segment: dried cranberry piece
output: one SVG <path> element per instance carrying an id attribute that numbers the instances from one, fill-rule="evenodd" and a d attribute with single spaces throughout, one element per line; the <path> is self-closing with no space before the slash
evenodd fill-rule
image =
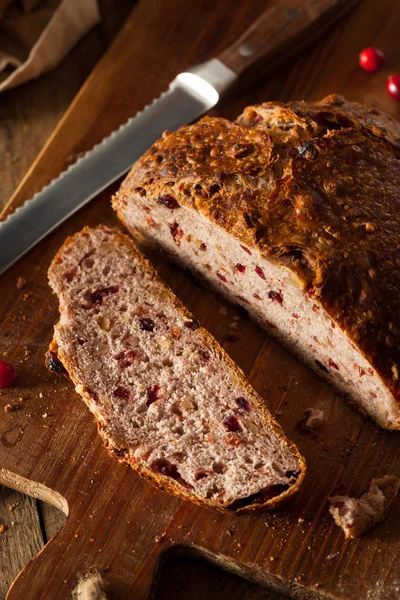
<path id="1" fill-rule="evenodd" d="M 142 318 L 139 320 L 140 326 L 140 327 L 142 330 L 152 332 L 154 329 L 155 324 L 153 320 L 149 318 Z"/>
<path id="2" fill-rule="evenodd" d="M 45 364 L 48 370 L 52 372 L 52 373 L 56 373 L 59 374 L 65 372 L 65 369 L 63 365 L 58 358 L 58 357 L 57 353 L 52 351 L 47 351 L 45 357 Z"/>
<path id="3" fill-rule="evenodd" d="M 239 246 L 244 250 L 244 251 L 250 255 L 252 255 L 252 252 L 246 247 L 242 245 Z"/>
<path id="4" fill-rule="evenodd" d="M 253 125 L 255 125 L 263 121 L 263 117 L 260 114 L 256 114 L 256 115 L 253 119 L 251 123 Z"/>
<path id="5" fill-rule="evenodd" d="M 246 266 L 243 265 L 239 263 L 236 264 L 236 268 L 240 273 L 244 273 L 246 270 Z"/>
<path id="6" fill-rule="evenodd" d="M 121 386 L 119 386 L 114 390 L 113 395 L 115 397 L 121 399 L 128 400 L 130 397 L 130 392 L 128 389 Z"/>
<path id="7" fill-rule="evenodd" d="M 227 278 L 223 275 L 221 273 L 217 272 L 216 274 L 219 279 L 224 283 L 228 283 L 228 282 Z"/>
<path id="8" fill-rule="evenodd" d="M 282 304 L 283 302 L 283 298 L 280 292 L 277 292 L 273 290 L 272 290 L 268 292 L 268 296 L 273 302 L 277 302 L 278 304 Z"/>
<path id="9" fill-rule="evenodd" d="M 160 385 L 156 384 L 152 386 L 147 388 L 146 392 L 147 398 L 146 404 L 148 407 L 152 404 L 158 400 L 158 393 L 160 389 Z"/>
<path id="10" fill-rule="evenodd" d="M 109 286 L 111 287 L 101 288 L 95 291 L 90 294 L 90 301 L 94 304 L 100 304 L 103 302 L 103 298 L 108 295 L 116 293 L 120 290 L 118 286 Z"/>
<path id="11" fill-rule="evenodd" d="M 329 371 L 326 366 L 322 364 L 319 360 L 316 360 L 314 361 L 317 367 L 324 372 L 329 373 Z"/>
<path id="12" fill-rule="evenodd" d="M 121 352 L 114 356 L 115 361 L 116 360 L 120 360 L 123 359 L 125 355 L 125 351 L 121 351 Z"/>
<path id="13" fill-rule="evenodd" d="M 236 402 L 240 408 L 248 412 L 250 412 L 251 408 L 250 402 L 245 398 L 243 397 L 238 397 L 237 399 L 236 397 Z"/>
<path id="14" fill-rule="evenodd" d="M 196 329 L 200 328 L 200 324 L 198 320 L 193 318 L 191 321 L 187 321 L 184 323 L 185 327 L 186 327 L 192 330 L 196 330 Z"/>
<path id="15" fill-rule="evenodd" d="M 200 246 L 200 250 L 202 251 L 206 251 L 207 249 L 207 247 L 205 243 L 201 243 Z"/>
<path id="16" fill-rule="evenodd" d="M 257 504 L 263 504 L 269 500 L 280 495 L 290 487 L 289 484 L 275 484 L 266 487 L 260 490 L 260 491 L 245 498 L 242 498 L 235 501 L 227 507 L 230 510 L 235 511 L 246 506 Z"/>
<path id="17" fill-rule="evenodd" d="M 173 225 L 170 225 L 170 231 L 173 238 L 177 246 L 180 246 L 182 237 L 183 237 L 184 233 L 182 229 L 180 229 L 179 225 L 176 221 Z"/>
<path id="18" fill-rule="evenodd" d="M 232 415 L 224 419 L 223 423 L 227 430 L 231 432 L 238 432 L 242 431 L 242 428 L 236 416 Z"/>
<path id="19" fill-rule="evenodd" d="M 180 206 L 176 199 L 171 195 L 167 194 L 164 195 L 160 196 L 159 196 L 157 200 L 158 202 L 169 209 L 174 210 L 180 208 Z"/>
<path id="20" fill-rule="evenodd" d="M 259 276 L 261 278 L 264 280 L 266 280 L 266 278 L 263 269 L 257 265 L 255 269 L 255 271 Z"/>
<path id="21" fill-rule="evenodd" d="M 328 366 L 334 368 L 339 371 L 340 370 L 337 364 L 330 358 L 328 361 Z"/>

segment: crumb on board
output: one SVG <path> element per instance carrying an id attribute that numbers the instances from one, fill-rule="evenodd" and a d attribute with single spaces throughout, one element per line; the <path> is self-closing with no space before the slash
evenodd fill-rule
<path id="1" fill-rule="evenodd" d="M 5 526 L 2 524 L 0 524 L 0 533 L 4 533 L 5 531 Z"/>
<path id="2" fill-rule="evenodd" d="M 329 510 L 337 525 L 342 528 L 346 538 L 356 538 L 378 523 L 383 520 L 400 489 L 400 480 L 398 477 L 386 475 L 385 477 L 373 479 L 369 486 L 368 490 L 359 498 L 354 498 L 343 495 L 329 498 L 331 505 Z"/>
<path id="3" fill-rule="evenodd" d="M 6 404 L 4 408 L 4 412 L 7 413 L 11 412 L 15 409 L 12 405 L 8 403 L 9 404 Z"/>
<path id="4" fill-rule="evenodd" d="M 22 277 L 18 277 L 16 286 L 20 291 L 26 284 L 26 280 Z"/>
<path id="5" fill-rule="evenodd" d="M 299 421 L 298 426 L 301 429 L 305 431 L 311 431 L 318 428 L 323 424 L 324 418 L 324 413 L 321 409 L 309 408 L 305 411 L 301 420 Z"/>
<path id="6" fill-rule="evenodd" d="M 166 533 L 167 532 L 164 532 L 160 535 L 156 535 L 154 538 L 154 542 L 157 543 L 161 542 L 161 540 L 165 537 Z"/>

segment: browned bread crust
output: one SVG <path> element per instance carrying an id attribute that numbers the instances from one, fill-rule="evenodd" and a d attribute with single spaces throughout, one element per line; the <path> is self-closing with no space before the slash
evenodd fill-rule
<path id="1" fill-rule="evenodd" d="M 147 467 L 141 461 L 133 460 L 127 449 L 122 447 L 109 435 L 96 415 L 99 431 L 110 454 L 120 462 L 127 462 L 142 476 L 161 489 L 167 492 L 200 505 L 206 505 L 224 512 L 233 512 L 237 513 L 250 510 L 271 509 L 292 497 L 299 489 L 304 481 L 306 466 L 304 459 L 293 442 L 287 438 L 281 427 L 273 417 L 266 407 L 264 402 L 253 389 L 242 372 L 208 331 L 199 326 L 196 332 L 208 346 L 212 347 L 226 368 L 241 385 L 245 387 L 252 402 L 262 414 L 262 418 L 266 426 L 275 432 L 279 437 L 282 444 L 288 448 L 291 454 L 297 458 L 300 467 L 300 471 L 295 482 L 275 496 L 261 503 L 256 502 L 237 507 L 225 506 L 212 499 L 204 500 L 169 477 L 161 475 Z M 117 229 L 111 229 L 101 226 L 94 230 L 86 227 L 80 232 L 66 239 L 63 245 L 55 256 L 49 269 L 49 277 L 50 283 L 54 288 L 54 283 L 59 277 L 64 278 L 64 273 L 59 273 L 65 252 L 85 235 L 93 231 L 103 231 L 112 238 L 109 243 L 122 245 L 133 263 L 141 262 L 145 271 L 151 279 L 156 281 L 166 294 L 165 303 L 169 302 L 189 320 L 195 320 L 193 316 L 165 283 L 160 280 L 157 273 L 151 264 L 138 249 L 132 240 Z M 50 343 L 49 352 L 58 358 L 67 371 L 89 409 L 93 411 L 93 394 L 82 385 L 81 374 L 76 371 L 75 363 L 64 349 L 57 346 L 55 339 Z M 60 327 L 60 323 L 55 326 Z"/>
<path id="2" fill-rule="evenodd" d="M 172 194 L 179 204 L 193 209 L 249 247 L 257 249 L 265 256 L 293 270 L 303 283 L 304 292 L 319 302 L 376 370 L 399 404 L 400 396 L 400 124 L 378 110 L 347 102 L 340 96 L 332 95 L 319 102 L 267 103 L 247 108 L 235 123 L 219 118 L 205 118 L 172 134 L 166 133 L 133 167 L 114 202 L 115 209 L 133 192 L 160 198 Z"/>

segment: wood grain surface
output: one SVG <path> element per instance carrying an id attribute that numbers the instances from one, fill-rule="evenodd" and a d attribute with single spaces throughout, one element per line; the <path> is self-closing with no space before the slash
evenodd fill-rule
<path id="1" fill-rule="evenodd" d="M 223 567 L 302 598 L 398 599 L 400 582 L 399 505 L 394 506 L 386 521 L 357 541 L 346 541 L 327 513 L 327 498 L 339 490 L 358 495 L 373 477 L 387 473 L 400 474 L 397 454 L 399 434 L 383 431 L 344 404 L 327 385 L 240 314 L 238 342 L 224 342 L 225 348 L 246 373 L 287 431 L 295 439 L 310 465 L 306 485 L 295 501 L 276 512 L 236 517 L 201 509 L 153 489 L 129 469 L 112 461 L 101 446 L 92 418 L 67 381 L 56 379 L 45 371 L 42 360 L 57 316 L 57 302 L 49 293 L 46 278 L 48 264 L 64 237 L 87 224 L 116 223 L 108 202 L 114 186 L 56 231 L 5 275 L 0 282 L 0 332 L 2 347 L 17 368 L 17 384 L 0 395 L 0 409 L 9 402 L 19 408 L 0 419 L 0 477 L 2 482 L 54 503 L 70 514 L 64 527 L 36 558 L 30 562 L 11 589 L 8 598 L 68 598 L 79 574 L 95 567 L 103 573 L 115 598 L 148 598 L 160 556 L 165 573 L 170 572 L 167 561 L 182 552 L 211 559 Z M 141 0 L 110 50 L 92 73 L 13 198 L 8 210 L 22 203 L 72 161 L 163 90 L 176 71 L 224 50 L 266 5 L 260 1 L 216 3 L 204 0 L 190 5 L 182 0 Z M 365 101 L 398 116 L 398 105 L 385 96 L 384 83 L 389 72 L 400 70 L 397 34 L 400 23 L 400 7 L 397 1 L 365 0 L 356 11 L 319 44 L 263 83 L 230 96 L 214 113 L 233 117 L 247 104 L 268 99 L 317 98 L 334 91 L 343 93 L 351 100 Z M 162 276 L 220 342 L 237 310 L 228 306 L 229 318 L 218 314 L 223 302 L 157 255 L 152 257 Z M 388 57 L 384 71 L 371 77 L 357 68 L 358 50 L 372 44 L 380 46 Z M 307 407 L 323 408 L 328 420 L 316 436 L 298 431 L 296 424 Z M 28 280 L 24 290 L 19 291 L 15 285 L 18 275 Z"/>

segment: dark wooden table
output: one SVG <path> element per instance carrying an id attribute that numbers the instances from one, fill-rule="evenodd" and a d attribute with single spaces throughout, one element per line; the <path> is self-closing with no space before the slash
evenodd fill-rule
<path id="1" fill-rule="evenodd" d="M 103 18 L 102 23 L 91 31 L 77 46 L 55 71 L 15 89 L 0 95 L 0 208 L 4 205 L 28 169 L 84 81 L 117 32 L 133 5 L 133 0 L 101 0 L 100 4 Z M 7 488 L 0 487 L 0 524 L 5 523 L 11 527 L 12 536 L 0 536 L 0 599 L 4 598 L 12 581 L 23 567 L 64 524 L 66 517 L 56 508 Z M 209 565 L 195 562 L 188 559 L 177 559 L 165 566 L 159 580 L 157 597 L 164 600 L 169 599 L 183 600 L 189 597 L 193 600 L 207 599 L 281 600 L 285 597 Z"/>

